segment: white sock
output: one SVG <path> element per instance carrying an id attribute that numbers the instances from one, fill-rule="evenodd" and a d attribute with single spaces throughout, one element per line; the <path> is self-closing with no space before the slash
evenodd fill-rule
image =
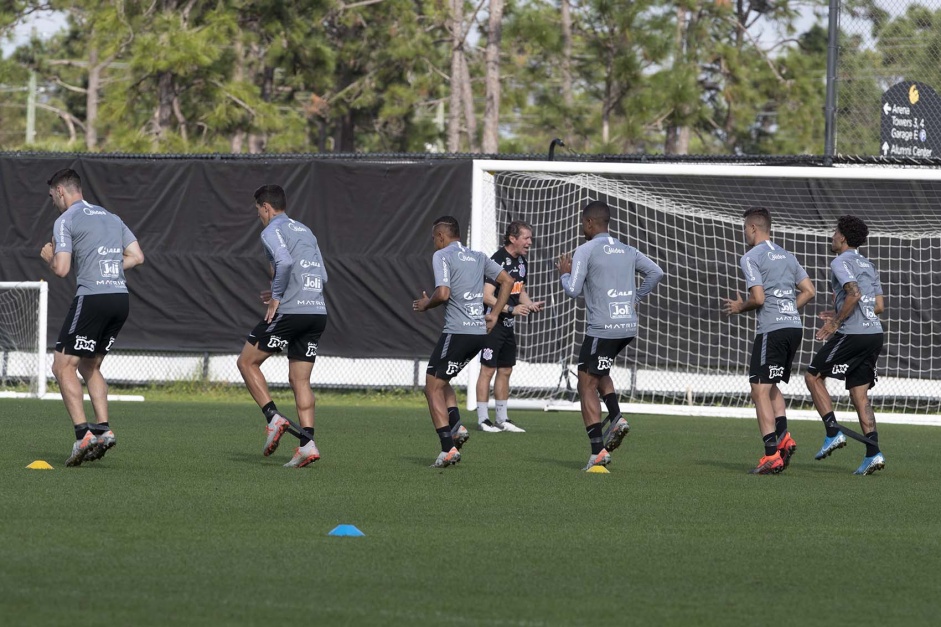
<path id="1" fill-rule="evenodd" d="M 488 412 L 488 402 L 477 402 L 477 415 L 479 424 L 489 419 Z"/>
<path id="2" fill-rule="evenodd" d="M 502 401 L 498 400 L 495 401 L 496 411 L 496 416 L 497 424 L 500 424 L 504 422 L 508 419 L 507 412 L 507 405 L 508 401 Z"/>

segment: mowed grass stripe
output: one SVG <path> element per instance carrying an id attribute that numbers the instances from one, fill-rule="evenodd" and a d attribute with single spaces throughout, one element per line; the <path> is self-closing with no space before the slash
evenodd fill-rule
<path id="1" fill-rule="evenodd" d="M 422 407 L 319 406 L 317 440 L 324 457 L 310 469 L 283 469 L 295 442 L 289 435 L 273 458 L 262 458 L 262 415 L 251 404 L 153 403 L 113 405 L 113 421 L 119 444 L 105 459 L 73 470 L 62 467 L 72 439 L 61 403 L 33 401 L 1 401 L 0 422 L 13 437 L 0 452 L 3 542 L 0 546 L 0 614 L 8 624 L 264 625 L 301 620 L 336 625 L 512 625 L 647 624 L 747 625 L 774 618 L 793 624 L 936 624 L 936 584 L 941 570 L 941 509 L 937 477 L 941 429 L 890 425 L 879 427 L 888 469 L 871 477 L 852 477 L 864 448 L 852 442 L 823 463 L 812 458 L 823 437 L 820 424 L 795 421 L 791 430 L 800 447 L 789 469 L 780 476 L 757 477 L 746 474 L 762 453 L 753 421 L 652 416 L 631 416 L 632 434 L 614 455 L 609 476 L 580 473 L 588 456 L 587 439 L 578 414 L 512 413 L 528 434 L 472 432 L 460 465 L 442 471 L 428 468 L 439 448 L 426 411 Z M 325 534 L 337 524 L 356 524 L 366 538 L 330 538 Z M 24 470 L 33 459 L 47 459 L 55 471 Z"/>

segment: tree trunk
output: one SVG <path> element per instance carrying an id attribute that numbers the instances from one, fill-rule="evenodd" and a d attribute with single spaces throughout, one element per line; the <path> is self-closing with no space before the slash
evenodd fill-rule
<path id="1" fill-rule="evenodd" d="M 157 74 L 157 104 L 152 121 L 152 130 L 155 147 L 163 139 L 169 130 L 170 126 L 171 118 L 173 114 L 173 102 L 175 97 L 173 73 L 164 71 Z"/>
<path id="2" fill-rule="evenodd" d="M 488 23 L 488 35 L 486 51 L 485 105 L 482 147 L 483 152 L 489 154 L 495 154 L 499 152 L 499 121 L 501 88 L 500 83 L 500 49 L 502 37 L 502 24 L 504 5 L 504 0 L 490 0 L 490 7 Z"/>
<path id="3" fill-rule="evenodd" d="M 570 0 L 561 0 L 561 23 L 563 43 L 563 53 L 561 73 L 562 73 L 562 82 L 563 102 L 566 108 L 566 128 L 570 129 L 571 125 L 569 117 L 570 111 L 573 105 L 572 71 L 571 68 L 573 43 L 571 9 Z"/>
<path id="4" fill-rule="evenodd" d="M 451 34 L 451 43 L 452 47 L 451 56 L 450 85 L 448 120 L 448 132 L 447 139 L 448 151 L 452 153 L 459 152 L 460 146 L 460 126 L 462 97 L 461 86 L 461 70 L 463 50 L 463 5 L 462 0 L 450 0 L 450 15 L 448 21 L 448 28 Z"/>
<path id="5" fill-rule="evenodd" d="M 691 131 L 690 127 L 682 124 L 689 112 L 689 108 L 686 103 L 676 102 L 666 130 L 666 137 L 664 149 L 664 154 L 688 154 Z M 677 9 L 676 34 L 675 32 L 673 70 L 686 65 L 688 61 L 687 56 L 688 16 L 686 7 L 680 6 Z"/>
<path id="6" fill-rule="evenodd" d="M 262 67 L 261 74 L 261 97 L 263 101 L 270 102 L 274 87 L 274 68 L 266 64 Z M 268 138 L 267 133 L 262 133 L 258 134 L 250 132 L 248 136 L 249 150 L 249 154 L 260 154 L 264 152 L 266 147 Z"/>
<path id="7" fill-rule="evenodd" d="M 92 45 L 89 49 L 88 68 L 88 83 L 86 95 L 86 109 L 85 136 L 86 148 L 91 151 L 97 148 L 98 140 L 96 124 L 98 115 L 99 93 L 101 78 L 101 73 L 104 67 L 98 63 L 98 49 Z"/>
<path id="8" fill-rule="evenodd" d="M 477 125 L 473 97 L 472 87 L 466 55 L 462 52 L 460 56 L 461 87 L 463 108 L 464 112 L 466 130 L 468 139 L 468 148 L 470 152 L 478 152 L 477 137 Z"/>

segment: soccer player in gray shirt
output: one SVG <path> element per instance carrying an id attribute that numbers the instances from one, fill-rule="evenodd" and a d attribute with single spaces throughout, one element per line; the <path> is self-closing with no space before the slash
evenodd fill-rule
<path id="1" fill-rule="evenodd" d="M 84 462 L 100 459 L 116 442 L 108 417 L 107 384 L 100 370 L 103 360 L 112 348 L 129 314 L 129 299 L 124 272 L 143 263 L 144 256 L 136 238 L 119 217 L 84 200 L 80 176 L 70 168 L 56 171 L 48 181 L 50 199 L 61 214 L 55 222 L 53 240 L 42 248 L 40 255 L 57 277 L 67 277 L 74 262 L 77 292 L 58 337 L 53 358 L 52 371 L 59 385 L 62 398 L 73 423 L 76 439 L 66 465 L 77 466 Z M 84 410 L 82 388 L 76 372 L 82 373 L 95 414 L 95 424 L 88 424 Z"/>
<path id="2" fill-rule="evenodd" d="M 444 329 L 428 363 L 424 390 L 430 414 L 441 444 L 441 451 L 432 466 L 439 468 L 455 464 L 461 460 L 460 449 L 470 436 L 467 429 L 461 424 L 456 395 L 450 382 L 483 347 L 487 335 L 497 323 L 499 313 L 508 302 L 514 282 L 507 272 L 484 253 L 467 248 L 461 244 L 459 223 L 454 217 L 444 216 L 434 221 L 432 232 L 435 249 L 433 264 L 436 288 L 430 299 L 424 291 L 421 298 L 413 301 L 413 310 L 420 312 L 446 304 Z M 492 310 L 484 315 L 483 291 L 485 278 L 493 280 L 499 285 L 499 292 Z"/>
<path id="3" fill-rule="evenodd" d="M 266 420 L 266 440 L 262 455 L 269 456 L 277 449 L 281 437 L 291 423 L 277 408 L 271 398 L 266 380 L 259 366 L 272 355 L 286 350 L 288 358 L 289 380 L 294 396 L 301 430 L 298 436 L 300 440 L 292 458 L 284 467 L 304 467 L 320 459 L 320 453 L 314 441 L 315 398 L 310 385 L 312 369 L 316 360 L 319 341 L 326 326 L 327 314 L 323 293 L 327 280 L 327 271 L 315 236 L 307 226 L 286 215 L 287 202 L 284 190 L 279 185 L 263 185 L 254 194 L 256 212 L 264 227 L 260 238 L 272 271 L 271 289 L 262 291 L 259 298 L 267 307 L 264 319 L 256 325 L 249 335 L 236 364 L 251 395 L 262 410 Z"/>
<path id="4" fill-rule="evenodd" d="M 748 297 L 744 302 L 740 295 L 733 299 L 725 299 L 723 311 L 729 316 L 750 311 L 757 312 L 757 328 L 750 361 L 749 380 L 765 454 L 751 473 L 756 474 L 776 474 L 786 469 L 797 445 L 787 429 L 786 405 L 777 383 L 789 381 L 792 363 L 802 339 L 802 324 L 799 312 L 815 295 L 815 289 L 806 272 L 793 255 L 771 241 L 770 232 L 772 222 L 769 210 L 755 207 L 744 212 L 744 237 L 749 249 L 741 259 L 740 265 L 745 278 Z"/>
<path id="5" fill-rule="evenodd" d="M 629 430 L 629 425 L 621 415 L 610 370 L 616 357 L 636 336 L 638 327 L 637 304 L 655 288 L 664 274 L 658 265 L 635 248 L 621 242 L 609 235 L 610 209 L 603 201 L 592 201 L 582 211 L 582 229 L 587 242 L 576 249 L 574 256 L 562 255 L 557 262 L 562 289 L 570 297 L 584 296 L 589 322 L 578 360 L 578 388 L 583 419 L 589 437 L 592 453 L 585 471 L 594 466 L 606 466 L 610 461 L 610 452 L 618 447 Z M 609 412 L 605 420 L 608 427 L 604 430 L 597 396 L 601 397 Z M 637 272 L 645 278 L 639 288 L 636 284 Z"/>
<path id="6" fill-rule="evenodd" d="M 860 218 L 850 215 L 840 217 L 831 240 L 831 251 L 837 254 L 830 267 L 830 282 L 833 290 L 835 310 L 821 313 L 825 323 L 816 334 L 816 339 L 827 341 L 814 357 L 804 378 L 826 430 L 825 440 L 814 459 L 821 460 L 846 444 L 846 436 L 838 430 L 829 393 L 825 385 L 825 378 L 830 377 L 844 380 L 863 432 L 868 440 L 865 457 L 854 474 L 868 475 L 884 468 L 886 460 L 879 447 L 875 418 L 867 392 L 877 381 L 876 363 L 882 351 L 884 339 L 882 324 L 877 316 L 885 310 L 883 291 L 877 270 L 871 261 L 859 253 L 858 248 L 864 244 L 869 233 L 867 225 Z"/>

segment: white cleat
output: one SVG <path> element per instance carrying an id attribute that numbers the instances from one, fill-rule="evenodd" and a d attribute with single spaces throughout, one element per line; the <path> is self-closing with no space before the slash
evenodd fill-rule
<path id="1" fill-rule="evenodd" d="M 607 466 L 610 462 L 611 458 L 609 452 L 603 448 L 600 453 L 591 455 L 586 466 L 583 470 L 587 471 L 596 466 Z"/>
<path id="2" fill-rule="evenodd" d="M 431 468 L 443 468 L 448 466 L 457 464 L 461 459 L 461 455 L 459 451 L 455 446 L 449 452 L 440 452 L 434 463 L 432 464 Z"/>
<path id="3" fill-rule="evenodd" d="M 498 429 L 507 432 L 521 433 L 525 433 L 525 430 L 516 425 L 508 419 L 498 423 L 497 426 Z"/>
<path id="4" fill-rule="evenodd" d="M 97 443 L 97 439 L 91 431 L 88 431 L 81 440 L 76 440 L 73 444 L 71 455 L 66 461 L 66 467 L 75 467 L 81 464 L 90 450 L 94 449 Z"/>
<path id="5" fill-rule="evenodd" d="M 467 429 L 462 424 L 456 428 L 452 430 L 452 436 L 456 449 L 460 450 L 470 437 Z"/>
<path id="6" fill-rule="evenodd" d="M 478 430 L 480 431 L 492 433 L 497 433 L 502 431 L 502 429 L 495 425 L 488 419 L 478 423 Z"/>
<path id="7" fill-rule="evenodd" d="M 263 452 L 263 456 L 269 456 L 275 452 L 280 442 L 282 436 L 289 425 L 289 423 L 283 416 L 277 415 L 266 426 L 266 440 Z"/>
<path id="8" fill-rule="evenodd" d="M 85 462 L 95 461 L 102 458 L 108 450 L 116 445 L 116 440 L 113 431 L 109 430 L 104 433 L 96 436 L 96 445 L 87 451 L 83 460 Z"/>
<path id="9" fill-rule="evenodd" d="M 309 443 L 302 447 L 296 447 L 293 458 L 287 463 L 283 465 L 287 468 L 299 468 L 304 467 L 320 459 L 320 453 L 312 439 Z"/>

